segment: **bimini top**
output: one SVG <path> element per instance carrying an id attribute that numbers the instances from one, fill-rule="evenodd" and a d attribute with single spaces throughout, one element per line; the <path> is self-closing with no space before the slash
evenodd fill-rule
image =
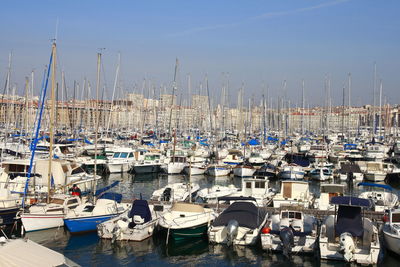
<path id="1" fill-rule="evenodd" d="M 371 207 L 371 203 L 370 200 L 362 198 L 347 196 L 338 196 L 336 197 L 332 197 L 330 203 L 336 205 L 358 206 L 361 207 L 369 208 Z"/>
<path id="2" fill-rule="evenodd" d="M 382 184 L 369 183 L 365 182 L 362 182 L 357 185 L 359 186 L 365 186 L 376 187 L 383 188 L 387 190 L 391 191 L 394 189 L 391 186 Z"/>
<path id="3" fill-rule="evenodd" d="M 261 222 L 262 224 L 267 213 L 264 209 L 260 209 L 256 207 L 254 203 L 250 202 L 234 202 L 217 217 L 211 226 L 227 226 L 230 220 L 235 220 L 238 222 L 239 226 L 254 229 L 260 226 Z"/>

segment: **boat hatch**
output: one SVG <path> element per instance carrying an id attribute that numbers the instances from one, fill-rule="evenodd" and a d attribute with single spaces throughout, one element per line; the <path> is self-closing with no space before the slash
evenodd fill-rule
<path id="1" fill-rule="evenodd" d="M 95 207 L 94 205 L 86 205 L 84 209 L 83 208 L 83 212 L 92 212 Z"/>

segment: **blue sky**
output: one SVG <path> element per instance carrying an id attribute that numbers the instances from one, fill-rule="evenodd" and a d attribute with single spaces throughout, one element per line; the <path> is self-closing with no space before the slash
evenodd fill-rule
<path id="1" fill-rule="evenodd" d="M 19 1 L 3 0 L 0 15 L 0 78 L 3 85 L 7 70 L 8 52 L 14 51 L 12 81 L 22 90 L 24 79 L 34 68 L 39 79 L 50 53 L 50 39 L 54 37 L 57 19 L 59 20 L 58 33 L 58 69 L 65 71 L 68 86 L 72 87 L 74 80 L 81 82 L 86 77 L 94 83 L 98 48 L 106 48 L 103 53 L 105 76 L 109 96 L 112 87 L 116 65 L 118 51 L 121 51 L 121 83 L 126 91 L 132 91 L 135 83 L 140 87 L 143 79 L 148 79 L 158 86 L 164 83 L 169 89 L 173 78 L 175 58 L 180 60 L 179 78 L 182 92 L 178 95 L 187 93 L 186 78 L 189 72 L 192 78 L 192 90 L 198 90 L 199 84 L 208 75 L 214 101 L 218 103 L 224 73 L 229 73 L 230 86 L 229 91 L 232 101 L 236 102 L 238 90 L 243 82 L 247 97 L 259 99 L 263 92 L 262 83 L 268 84 L 272 97 L 283 95 L 282 82 L 287 81 L 287 94 L 293 105 L 301 102 L 301 80 L 305 78 L 307 102 L 313 105 L 324 104 L 324 79 L 328 73 L 331 77 L 333 102 L 337 104 L 341 103 L 342 85 L 346 82 L 348 73 L 352 73 L 352 104 L 359 105 L 372 103 L 373 65 L 377 61 L 378 76 L 383 82 L 384 95 L 392 105 L 400 103 L 400 21 L 399 17 L 400 1 L 394 0 L 377 1 L 361 0 L 305 0 L 269 1 L 265 0 L 205 1 L 178 0 L 162 1 L 98 1 L 93 0 L 47 1 Z"/>

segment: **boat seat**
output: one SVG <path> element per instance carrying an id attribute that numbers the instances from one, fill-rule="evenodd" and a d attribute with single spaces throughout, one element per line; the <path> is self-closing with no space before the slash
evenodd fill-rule
<path id="1" fill-rule="evenodd" d="M 283 218 L 282 220 L 281 218 L 280 225 L 280 230 L 281 230 L 290 226 L 290 223 L 288 218 Z"/>

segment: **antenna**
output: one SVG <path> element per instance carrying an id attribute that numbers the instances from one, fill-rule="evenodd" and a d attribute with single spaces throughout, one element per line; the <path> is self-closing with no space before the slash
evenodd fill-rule
<path id="1" fill-rule="evenodd" d="M 56 22 L 55 36 L 53 41 L 55 42 L 57 40 L 58 34 L 59 19 L 58 16 Z"/>

